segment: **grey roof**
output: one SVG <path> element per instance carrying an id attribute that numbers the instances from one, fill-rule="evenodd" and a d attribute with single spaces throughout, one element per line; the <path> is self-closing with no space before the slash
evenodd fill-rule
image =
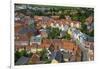
<path id="1" fill-rule="evenodd" d="M 86 38 L 87 36 L 87 41 L 94 42 L 94 37 L 90 37 L 89 35 L 85 34 Z"/>
<path id="2" fill-rule="evenodd" d="M 88 41 L 93 42 L 94 42 L 94 37 L 90 37 L 89 36 Z"/>
<path id="3" fill-rule="evenodd" d="M 18 59 L 18 61 L 14 64 L 17 65 L 23 65 L 28 63 L 29 59 L 30 58 L 26 57 L 22 56 L 22 57 Z"/>
<path id="4" fill-rule="evenodd" d="M 63 51 L 62 53 L 64 58 L 68 58 L 72 55 L 68 52 L 65 52 Z"/>
<path id="5" fill-rule="evenodd" d="M 63 60 L 63 54 L 59 51 L 57 51 L 56 54 L 55 58 L 58 62 L 62 62 Z"/>

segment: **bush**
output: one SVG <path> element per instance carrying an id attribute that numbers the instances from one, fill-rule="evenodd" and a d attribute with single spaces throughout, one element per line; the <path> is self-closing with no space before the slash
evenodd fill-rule
<path id="1" fill-rule="evenodd" d="M 47 52 L 46 48 L 44 48 L 40 53 L 40 60 L 43 61 L 48 61 Z"/>
<path id="2" fill-rule="evenodd" d="M 48 33 L 48 38 L 51 39 L 56 39 L 60 36 L 60 32 L 59 28 L 48 28 L 49 32 Z"/>
<path id="3" fill-rule="evenodd" d="M 64 39 L 70 40 L 71 39 L 71 35 L 67 33 L 66 34 L 66 35 L 61 38 Z"/>

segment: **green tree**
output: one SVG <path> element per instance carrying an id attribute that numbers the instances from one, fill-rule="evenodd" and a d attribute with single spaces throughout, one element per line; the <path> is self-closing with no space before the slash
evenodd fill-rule
<path id="1" fill-rule="evenodd" d="M 15 63 L 21 56 L 21 55 L 19 51 L 16 51 L 15 54 Z"/>
<path id="2" fill-rule="evenodd" d="M 60 19 L 65 19 L 65 15 L 63 14 L 61 14 L 60 17 Z"/>
<path id="3" fill-rule="evenodd" d="M 80 29 L 83 33 L 87 33 L 87 25 L 83 23 L 81 25 L 81 29 Z"/>
<path id="4" fill-rule="evenodd" d="M 44 48 L 43 49 L 40 53 L 40 60 L 45 61 L 49 60 L 48 59 L 47 54 L 47 50 L 48 49 Z"/>
<path id="5" fill-rule="evenodd" d="M 49 32 L 48 33 L 48 38 L 50 39 L 54 39 L 59 37 L 60 36 L 60 32 L 59 28 L 48 28 Z"/>
<path id="6" fill-rule="evenodd" d="M 61 38 L 64 39 L 70 40 L 71 39 L 71 35 L 67 33 L 64 37 Z"/>
<path id="7" fill-rule="evenodd" d="M 20 52 L 18 51 L 15 52 L 15 61 L 19 59 L 19 58 L 23 56 L 27 56 L 28 55 L 26 51 L 24 50 Z"/>

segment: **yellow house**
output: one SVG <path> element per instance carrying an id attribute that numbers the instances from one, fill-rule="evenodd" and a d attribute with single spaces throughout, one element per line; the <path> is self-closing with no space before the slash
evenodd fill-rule
<path id="1" fill-rule="evenodd" d="M 24 50 L 24 48 L 20 48 L 18 51 L 20 52 Z"/>
<path id="2" fill-rule="evenodd" d="M 68 34 L 72 35 L 72 32 L 70 27 L 68 30 Z"/>
<path id="3" fill-rule="evenodd" d="M 31 52 L 34 53 L 38 52 L 36 51 L 40 52 L 43 50 L 40 48 L 36 49 L 38 48 L 31 48 Z"/>
<path id="4" fill-rule="evenodd" d="M 51 64 L 55 64 L 59 62 L 58 61 L 54 59 L 51 61 Z"/>

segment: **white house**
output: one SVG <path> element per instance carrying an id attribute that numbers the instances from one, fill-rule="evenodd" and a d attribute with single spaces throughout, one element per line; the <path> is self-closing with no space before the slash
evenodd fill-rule
<path id="1" fill-rule="evenodd" d="M 59 28 L 59 24 L 57 23 L 56 22 L 56 27 Z"/>
<path id="2" fill-rule="evenodd" d="M 53 27 L 54 27 L 54 23 L 51 23 L 50 26 Z"/>
<path id="3" fill-rule="evenodd" d="M 46 29 L 47 25 L 46 27 L 46 24 L 42 24 L 42 28 Z"/>
<path id="4" fill-rule="evenodd" d="M 30 40 L 30 45 L 34 44 L 32 43 L 37 43 L 39 46 L 41 43 L 41 35 L 36 35 L 38 36 L 32 36 Z"/>
<path id="5" fill-rule="evenodd" d="M 58 28 L 62 31 L 64 31 L 64 27 L 62 23 L 61 26 Z"/>
<path id="6" fill-rule="evenodd" d="M 74 23 L 72 21 L 70 25 L 72 27 L 74 27 Z"/>
<path id="7" fill-rule="evenodd" d="M 81 27 L 81 23 L 77 21 L 73 21 L 75 22 L 71 22 L 70 25 L 71 27 L 80 28 Z"/>

